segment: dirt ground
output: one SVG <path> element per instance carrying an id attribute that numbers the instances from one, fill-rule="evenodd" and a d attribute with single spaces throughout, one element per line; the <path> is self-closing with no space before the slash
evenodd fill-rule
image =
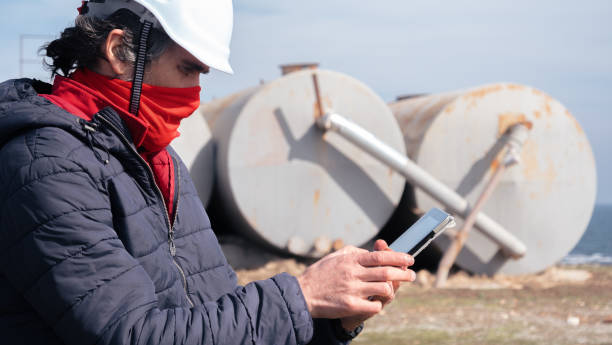
<path id="1" fill-rule="evenodd" d="M 416 283 L 403 285 L 393 302 L 379 315 L 369 320 L 362 334 L 355 340 L 354 344 L 440 345 L 451 344 L 585 344 L 612 345 L 612 266 L 556 266 L 538 274 L 515 276 L 471 276 L 461 271 L 450 276 L 447 287 L 440 289 L 432 288 L 433 275 L 426 270 L 418 271 Z M 242 285 L 254 280 L 264 279 L 281 272 L 288 272 L 298 276 L 307 266 L 292 259 L 263 257 L 257 252 L 260 261 L 251 263 L 251 267 L 237 268 L 238 277 Z M 251 253 L 242 254 L 252 258 Z"/>
<path id="2" fill-rule="evenodd" d="M 395 302 L 385 309 L 384 313 L 368 321 L 366 329 L 354 343 L 359 344 L 601 344 L 612 344 L 612 266 L 593 266 L 571 267 L 552 267 L 544 273 L 514 277 L 471 277 L 464 273 L 458 273 L 450 278 L 448 288 L 434 289 L 422 281 L 401 288 Z M 430 276 L 424 272 L 418 272 L 423 276 Z"/>

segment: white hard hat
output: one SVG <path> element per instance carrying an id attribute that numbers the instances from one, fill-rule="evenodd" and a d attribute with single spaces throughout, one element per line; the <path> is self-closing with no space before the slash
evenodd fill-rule
<path id="1" fill-rule="evenodd" d="M 92 0 L 87 3 L 87 12 L 83 15 L 105 18 L 121 8 L 127 8 L 145 20 L 152 22 L 155 27 L 161 27 L 173 41 L 185 49 L 200 61 L 212 68 L 231 74 L 233 71 L 229 63 L 230 44 L 233 26 L 233 13 L 232 0 Z"/>

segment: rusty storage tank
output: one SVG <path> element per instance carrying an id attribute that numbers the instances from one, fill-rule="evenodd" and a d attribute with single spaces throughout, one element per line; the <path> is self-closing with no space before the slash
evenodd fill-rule
<path id="1" fill-rule="evenodd" d="M 214 144 L 209 126 L 202 114 L 200 108 L 191 116 L 182 120 L 179 129 L 180 136 L 174 140 L 171 145 L 180 156 L 189 170 L 191 176 L 202 203 L 206 206 L 210 198 L 212 192 L 214 180 L 214 161 L 213 157 L 214 151 Z"/>
<path id="2" fill-rule="evenodd" d="M 459 266 L 476 273 L 497 273 L 516 274 L 537 272 L 559 261 L 575 246 L 587 227 L 595 203 L 596 185 L 595 161 L 587 137 L 577 121 L 563 105 L 542 92 L 530 87 L 515 84 L 499 83 L 451 93 L 413 97 L 389 104 L 401 127 L 408 156 L 423 168 L 466 199 L 473 205 L 479 196 L 493 169 L 499 162 L 498 153 L 502 146 L 501 137 L 508 127 L 516 123 L 528 121 L 533 125 L 521 153 L 521 163 L 506 170 L 501 181 L 482 211 L 506 228 L 527 246 L 527 254 L 519 260 L 508 259 L 498 251 L 498 247 L 476 229 L 471 231 L 465 246 L 456 261 Z M 403 199 L 415 201 L 418 208 L 424 210 L 441 205 L 421 191 L 407 188 L 406 193 L 416 193 Z M 448 246 L 449 238 L 444 236 L 435 244 L 443 249 Z"/>
<path id="3" fill-rule="evenodd" d="M 310 257 L 318 257 L 328 252 L 333 243 L 360 245 L 373 238 L 395 210 L 404 188 L 404 179 L 387 167 L 334 133 L 324 133 L 315 126 L 315 116 L 318 112 L 312 76 L 315 72 L 319 80 L 323 106 L 340 111 L 356 123 L 366 128 L 400 152 L 405 153 L 402 135 L 394 117 L 386 103 L 361 82 L 337 72 L 317 69 L 309 69 L 285 75 L 279 79 L 203 105 L 201 109 L 211 128 L 216 147 L 216 178 L 215 207 L 223 210 L 224 218 L 230 220 L 231 228 L 250 238 L 291 254 Z"/>

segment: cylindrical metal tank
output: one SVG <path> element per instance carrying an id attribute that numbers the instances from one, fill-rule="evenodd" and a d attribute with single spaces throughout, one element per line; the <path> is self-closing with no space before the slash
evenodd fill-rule
<path id="1" fill-rule="evenodd" d="M 189 170 L 191 176 L 202 203 L 206 206 L 211 195 L 214 181 L 214 160 L 213 156 L 214 150 L 211 132 L 207 123 L 202 114 L 201 109 L 198 110 L 188 118 L 182 120 L 179 130 L 180 136 L 173 141 L 171 146 L 175 149 Z"/>
<path id="2" fill-rule="evenodd" d="M 396 173 L 334 133 L 324 133 L 316 127 L 315 120 L 318 110 L 312 78 L 314 72 L 318 76 L 324 108 L 341 112 L 352 120 L 370 131 L 400 152 L 405 152 L 401 133 L 394 117 L 386 104 L 366 86 L 349 76 L 326 70 L 307 70 L 289 74 L 279 79 L 225 98 L 203 105 L 202 110 L 211 127 L 217 147 L 216 160 L 217 207 L 223 210 L 224 218 L 230 219 L 233 230 L 283 251 L 298 255 L 316 257 L 328 251 L 334 241 L 339 240 L 344 244 L 361 245 L 375 236 L 395 209 L 404 189 L 404 180 Z"/>
<path id="3" fill-rule="evenodd" d="M 500 163 L 499 151 L 504 146 L 503 135 L 508 127 L 520 122 L 529 122 L 533 125 L 522 151 L 520 164 L 507 170 L 497 188 L 482 210 L 527 245 L 527 254 L 520 260 L 508 259 L 498 251 L 498 247 L 478 231 L 472 231 L 466 244 L 456 261 L 459 266 L 476 273 L 498 273 L 515 274 L 537 272 L 559 261 L 574 247 L 586 229 L 594 206 L 596 190 L 595 161 L 586 135 L 576 120 L 561 104 L 544 93 L 530 87 L 514 84 L 500 83 L 457 92 L 411 98 L 389 104 L 402 129 L 408 155 L 420 166 L 474 204 L 491 174 L 492 169 Z M 423 210 L 440 205 L 421 191 L 408 188 L 405 193 L 415 193 L 416 206 Z M 449 244 L 449 237 L 441 237 L 435 244 L 443 249 Z"/>

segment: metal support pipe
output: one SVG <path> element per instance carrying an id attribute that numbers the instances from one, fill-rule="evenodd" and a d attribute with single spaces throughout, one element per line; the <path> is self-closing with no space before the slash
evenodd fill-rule
<path id="1" fill-rule="evenodd" d="M 408 158 L 387 145 L 369 132 L 341 115 L 334 113 L 329 113 L 316 119 L 317 126 L 325 131 L 332 130 L 362 149 L 406 178 L 409 182 L 425 191 L 429 195 L 447 207 L 453 212 L 465 219 L 470 213 L 472 208 L 464 198 L 429 174 Z M 509 256 L 519 258 L 525 255 L 527 249 L 525 245 L 517 238 L 492 219 L 480 212 L 476 217 L 474 226 L 495 243 Z"/>
<path id="2" fill-rule="evenodd" d="M 480 196 L 474 205 L 470 214 L 465 220 L 462 228 L 456 234 L 440 261 L 436 275 L 435 287 L 439 288 L 444 286 L 447 280 L 449 272 L 457 257 L 461 251 L 468 237 L 469 232 L 474 224 L 476 217 L 501 180 L 501 178 L 506 169 L 520 162 L 520 152 L 527 137 L 527 124 L 518 123 L 507 130 L 509 140 L 505 146 L 505 150 L 503 162 L 497 166 L 492 176 L 486 185 Z"/>

